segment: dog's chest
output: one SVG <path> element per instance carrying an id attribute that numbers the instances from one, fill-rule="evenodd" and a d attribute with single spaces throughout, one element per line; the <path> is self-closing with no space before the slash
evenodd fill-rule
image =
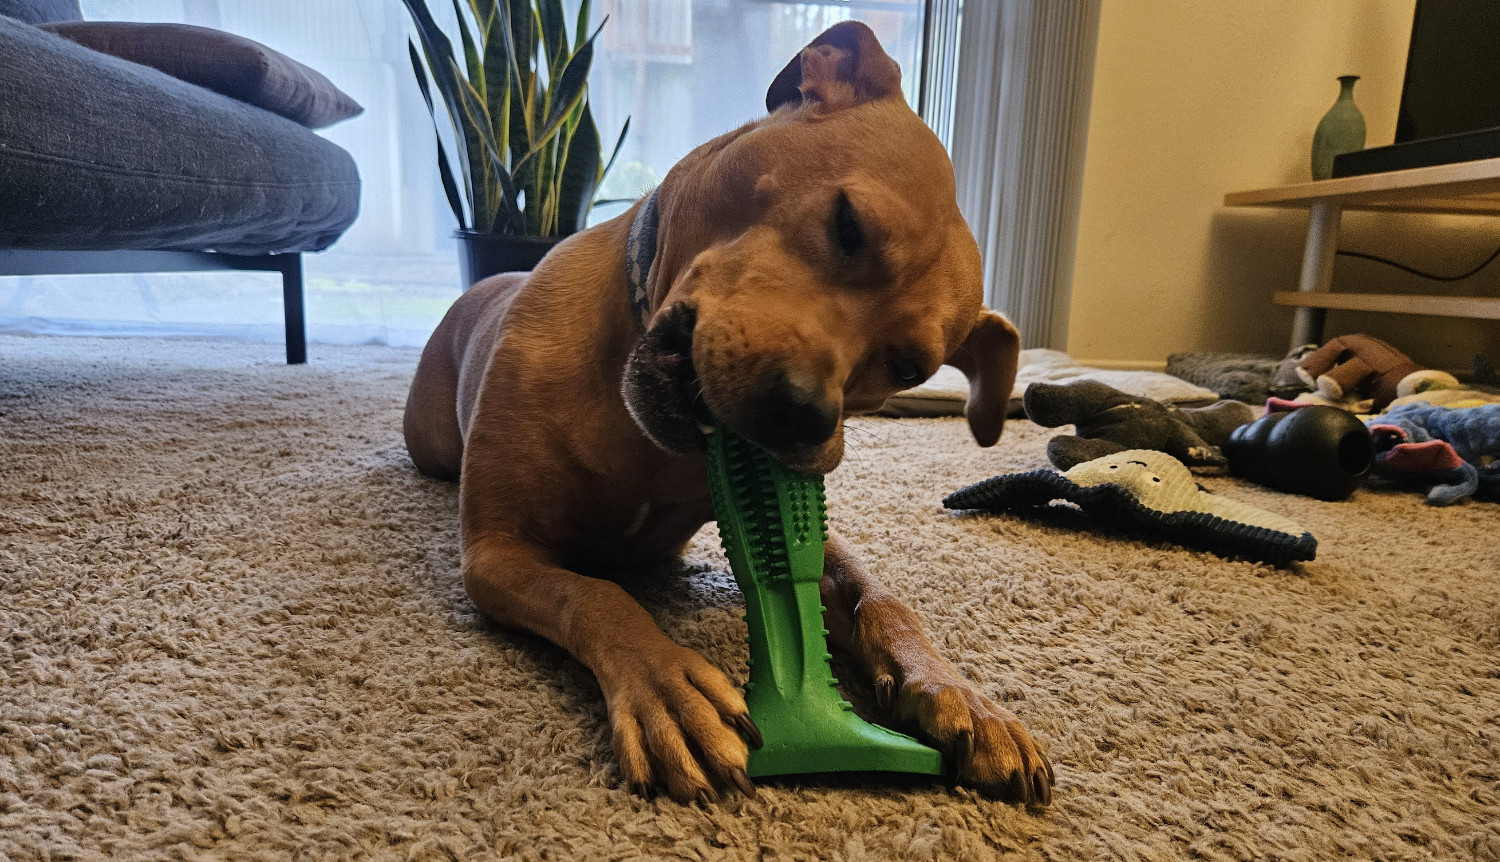
<path id="1" fill-rule="evenodd" d="M 657 470 L 643 478 L 640 488 L 644 492 L 638 502 L 629 509 L 621 535 L 629 543 L 680 545 L 705 522 L 714 519 L 704 459 L 700 456 L 670 458 Z"/>
<path id="2" fill-rule="evenodd" d="M 712 504 L 706 499 L 700 502 L 666 504 L 641 502 L 632 508 L 612 510 L 606 519 L 592 519 L 590 524 L 576 524 L 572 541 L 562 543 L 569 567 L 585 573 L 614 571 L 624 568 L 655 565 L 675 557 L 703 524 L 712 518 Z"/>
<path id="3" fill-rule="evenodd" d="M 673 548 L 679 546 L 707 521 L 712 520 L 713 514 L 710 501 L 704 500 L 700 502 L 665 505 L 644 503 L 619 536 L 628 545 L 638 547 L 648 554 L 655 548 Z"/>
<path id="4" fill-rule="evenodd" d="M 569 514 L 559 544 L 580 570 L 606 569 L 639 563 L 656 563 L 674 556 L 703 524 L 714 518 L 703 456 L 656 457 L 654 452 L 605 478 L 597 476 L 567 496 Z"/>

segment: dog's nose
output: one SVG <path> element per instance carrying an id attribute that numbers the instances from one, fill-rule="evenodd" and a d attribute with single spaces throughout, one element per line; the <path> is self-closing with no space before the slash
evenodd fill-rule
<path id="1" fill-rule="evenodd" d="M 795 383 L 784 374 L 778 374 L 757 399 L 754 413 L 755 437 L 761 444 L 770 448 L 783 450 L 822 444 L 834 435 L 839 418 L 839 408 L 819 393 Z"/>

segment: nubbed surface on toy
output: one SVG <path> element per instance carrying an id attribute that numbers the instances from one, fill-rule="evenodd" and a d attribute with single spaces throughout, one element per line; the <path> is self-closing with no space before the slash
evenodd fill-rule
<path id="1" fill-rule="evenodd" d="M 749 777 L 830 772 L 899 772 L 938 775 L 945 773 L 942 754 L 910 737 L 863 721 L 838 693 L 830 664 L 819 587 L 823 572 L 827 523 L 822 476 L 791 472 L 764 451 L 720 426 L 709 435 L 708 466 L 713 502 L 721 539 L 736 581 L 745 598 L 750 660 L 745 694 L 750 714 L 763 736 L 763 746 L 751 749 L 747 771 Z"/>

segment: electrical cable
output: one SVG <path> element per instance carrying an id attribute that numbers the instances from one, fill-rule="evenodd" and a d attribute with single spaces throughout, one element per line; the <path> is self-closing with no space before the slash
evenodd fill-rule
<path id="1" fill-rule="evenodd" d="M 1500 247 L 1495 252 L 1474 268 L 1462 274 L 1454 276 L 1443 276 L 1422 271 L 1382 257 L 1353 251 L 1338 250 L 1335 254 L 1381 263 L 1427 279 L 1442 282 L 1454 282 L 1468 278 L 1476 274 L 1500 257 Z"/>

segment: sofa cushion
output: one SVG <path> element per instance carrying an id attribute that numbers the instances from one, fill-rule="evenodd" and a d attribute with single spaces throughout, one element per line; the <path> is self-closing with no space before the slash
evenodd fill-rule
<path id="1" fill-rule="evenodd" d="M 40 25 L 45 29 L 91 49 L 159 70 L 179 79 L 249 103 L 288 118 L 312 129 L 322 128 L 363 113 L 363 107 L 318 72 L 258 42 L 218 30 L 186 24 L 78 21 Z"/>
<path id="2" fill-rule="evenodd" d="M 29 24 L 39 24 L 47 22 L 78 21 L 83 19 L 78 0 L 0 0 L 0 15 L 7 16 Z"/>
<path id="3" fill-rule="evenodd" d="M 5 93 L 0 130 L 0 247 L 68 249 L 158 249 L 213 250 L 251 254 L 316 250 L 329 245 L 355 220 L 361 184 L 349 153 L 290 120 L 145 67 L 93 51 L 10 18 L 0 16 L 0 93 Z"/>

